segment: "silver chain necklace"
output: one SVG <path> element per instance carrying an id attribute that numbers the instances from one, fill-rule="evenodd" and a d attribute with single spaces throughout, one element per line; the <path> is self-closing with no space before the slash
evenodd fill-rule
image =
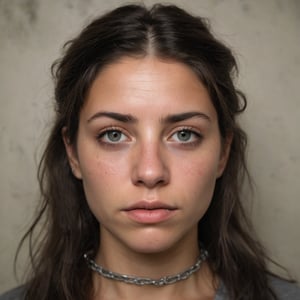
<path id="1" fill-rule="evenodd" d="M 105 269 L 99 265 L 92 259 L 86 254 L 83 255 L 87 263 L 88 267 L 102 276 L 106 278 L 127 283 L 130 284 L 134 284 L 139 286 L 148 285 L 153 285 L 158 287 L 175 283 L 179 281 L 184 280 L 190 277 L 191 275 L 199 270 L 202 262 L 206 260 L 208 256 L 208 252 L 205 250 L 201 250 L 201 253 L 195 264 L 184 271 L 174 275 L 169 276 L 165 276 L 158 279 L 147 278 L 128 275 L 116 273 Z"/>

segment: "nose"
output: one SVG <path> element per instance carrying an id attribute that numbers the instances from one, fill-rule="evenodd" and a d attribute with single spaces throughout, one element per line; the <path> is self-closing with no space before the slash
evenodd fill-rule
<path id="1" fill-rule="evenodd" d="M 143 186 L 149 189 L 152 189 L 159 186 L 163 186 L 169 183 L 170 178 L 170 174 L 169 169 L 167 165 L 167 161 L 166 156 L 162 153 L 163 151 L 159 145 L 153 143 L 149 143 L 140 147 L 135 154 L 134 162 L 132 170 L 132 181 L 134 185 Z"/>

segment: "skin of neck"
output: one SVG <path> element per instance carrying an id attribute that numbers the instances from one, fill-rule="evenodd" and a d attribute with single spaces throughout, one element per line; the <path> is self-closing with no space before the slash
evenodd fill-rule
<path id="1" fill-rule="evenodd" d="M 195 264 L 200 252 L 197 239 L 197 230 L 194 235 L 189 235 L 188 240 L 180 241 L 169 249 L 158 253 L 139 253 L 127 248 L 113 240 L 102 243 L 95 259 L 96 262 L 107 270 L 126 275 L 131 275 L 139 277 L 144 277 L 156 279 L 166 276 L 174 275 L 184 271 Z M 103 277 L 97 273 L 93 273 L 94 299 L 139 299 L 143 300 L 154 299 L 214 299 L 215 291 L 213 280 L 213 276 L 207 263 L 203 262 L 199 270 L 187 279 L 168 285 L 162 287 L 150 286 L 139 286 L 109 279 Z"/>
<path id="2" fill-rule="evenodd" d="M 93 274 L 94 290 L 94 295 L 93 300 L 102 300 L 125 299 L 156 300 L 170 299 L 179 300 L 211 300 L 215 299 L 216 290 L 216 286 L 214 283 L 214 278 L 207 263 L 205 261 L 201 266 L 200 270 L 187 279 L 173 284 L 160 287 L 152 286 L 138 286 L 134 285 L 107 279 L 97 274 Z"/>

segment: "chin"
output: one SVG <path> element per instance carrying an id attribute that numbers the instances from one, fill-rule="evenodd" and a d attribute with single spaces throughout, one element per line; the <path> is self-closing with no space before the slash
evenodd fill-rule
<path id="1" fill-rule="evenodd" d="M 170 245 L 137 245 L 130 248 L 136 253 L 143 254 L 153 255 L 165 253 L 172 248 Z"/>
<path id="2" fill-rule="evenodd" d="M 166 234 L 163 234 L 160 232 L 153 233 L 154 233 L 149 234 L 151 233 L 136 234 L 133 240 L 129 241 L 128 240 L 127 247 L 131 248 L 134 252 L 135 252 L 143 254 L 158 254 L 167 252 L 173 248 L 177 243 L 178 238 L 177 240 L 174 236 L 173 239 L 170 235 L 170 233 Z"/>

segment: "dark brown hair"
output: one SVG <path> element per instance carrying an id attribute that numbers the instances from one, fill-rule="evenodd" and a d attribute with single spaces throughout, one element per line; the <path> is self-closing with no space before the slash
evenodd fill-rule
<path id="1" fill-rule="evenodd" d="M 139 5 L 128 5 L 116 9 L 92 22 L 73 40 L 66 44 L 64 56 L 54 64 L 52 69 L 55 82 L 56 117 L 49 140 L 40 164 L 39 177 L 42 199 L 41 205 L 35 220 L 23 240 L 29 237 L 30 241 L 32 268 L 31 277 L 27 284 L 27 299 L 33 300 L 56 299 L 87 299 L 92 292 L 91 274 L 84 262 L 83 254 L 88 251 L 97 251 L 99 240 L 99 224 L 90 211 L 85 198 L 82 183 L 73 176 L 69 166 L 62 137 L 62 128 L 66 126 L 69 143 L 76 143 L 79 115 L 88 91 L 96 76 L 103 67 L 125 56 L 140 57 L 151 55 L 161 58 L 182 62 L 193 70 L 207 89 L 218 115 L 219 128 L 224 142 L 229 135 L 233 137 L 229 160 L 223 175 L 218 179 L 210 207 L 199 223 L 199 240 L 209 252 L 209 264 L 214 274 L 220 278 L 228 291 L 231 299 L 267 300 L 276 298 L 268 284 L 268 273 L 266 265 L 266 256 L 261 245 L 253 236 L 242 205 L 240 197 L 243 180 L 247 172 L 245 161 L 246 136 L 237 123 L 236 118 L 246 107 L 246 100 L 243 94 L 234 87 L 233 80 L 237 73 L 237 64 L 231 50 L 213 36 L 206 21 L 199 17 L 195 17 L 175 6 L 156 5 L 149 9 Z M 38 227 L 42 229 L 36 241 L 33 233 Z"/>

